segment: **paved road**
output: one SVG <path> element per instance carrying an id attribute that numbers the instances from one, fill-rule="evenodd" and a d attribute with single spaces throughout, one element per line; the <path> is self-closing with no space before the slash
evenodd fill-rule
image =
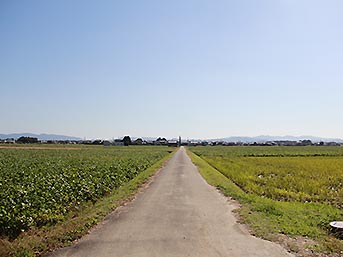
<path id="1" fill-rule="evenodd" d="M 55 252 L 50 256 L 80 256 L 147 257 L 215 257 L 219 256 L 228 257 L 281 257 L 292 256 L 279 245 L 253 237 L 243 230 L 236 220 L 232 213 L 234 206 L 214 188 L 208 185 L 199 174 L 182 147 L 154 179 L 153 183 L 146 189 L 139 193 L 134 201 L 114 212 L 99 226 L 72 247 L 68 247 Z"/>

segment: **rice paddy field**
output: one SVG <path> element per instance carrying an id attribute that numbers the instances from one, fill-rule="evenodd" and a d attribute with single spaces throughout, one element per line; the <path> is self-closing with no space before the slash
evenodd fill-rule
<path id="1" fill-rule="evenodd" d="M 343 220 L 343 147 L 304 146 L 290 147 L 268 147 L 254 146 L 232 147 L 224 146 L 206 147 L 198 146 L 189 148 L 193 160 L 199 167 L 200 171 L 210 184 L 215 172 L 220 173 L 220 178 L 211 182 L 228 195 L 240 201 L 243 207 L 239 211 L 243 220 L 250 224 L 257 235 L 267 238 L 272 238 L 271 234 L 278 234 L 287 235 L 294 238 L 299 237 L 311 238 L 320 242 L 311 246 L 327 254 L 342 254 L 343 246 L 340 234 L 331 233 L 329 222 L 335 220 Z M 316 256 L 314 252 L 307 256 Z"/>
<path id="2" fill-rule="evenodd" d="M 245 191 L 251 193 L 277 200 L 287 201 L 316 202 L 327 203 L 339 208 L 343 207 L 343 147 L 245 147 L 242 148 L 238 147 L 227 148 L 225 147 L 203 148 L 198 147 L 191 150 L 219 170 Z"/>

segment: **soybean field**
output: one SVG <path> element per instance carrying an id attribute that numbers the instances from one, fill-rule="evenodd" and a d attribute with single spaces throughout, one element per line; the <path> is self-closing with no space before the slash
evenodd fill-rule
<path id="1" fill-rule="evenodd" d="M 92 203 L 124 185 L 167 155 L 169 151 L 168 147 L 133 147 L 92 147 L 70 148 L 64 149 L 60 147 L 55 148 L 10 148 L 0 149 L 0 236 L 14 239 L 22 232 L 34 227 L 40 227 L 46 225 L 50 225 L 63 220 L 70 211 L 76 210 L 86 203 Z"/>

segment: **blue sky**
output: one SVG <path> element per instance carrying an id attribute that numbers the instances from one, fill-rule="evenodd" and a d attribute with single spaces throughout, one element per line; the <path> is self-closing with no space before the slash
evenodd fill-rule
<path id="1" fill-rule="evenodd" d="M 89 138 L 111 138 L 125 135 L 138 136 L 156 136 L 194 138 L 213 138 L 237 135 L 252 136 L 264 134 L 275 135 L 308 135 L 343 138 L 343 122 L 341 114 L 343 107 L 343 2 L 339 0 L 250 0 L 124 1 L 102 1 L 68 0 L 50 1 L 39 0 L 27 1 L 4 0 L 0 2 L 0 114 L 1 120 L 0 133 L 24 132 L 65 134 Z"/>

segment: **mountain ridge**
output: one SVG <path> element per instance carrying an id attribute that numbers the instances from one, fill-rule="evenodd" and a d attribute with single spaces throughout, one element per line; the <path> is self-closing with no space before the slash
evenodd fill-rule
<path id="1" fill-rule="evenodd" d="M 259 135 L 261 136 L 251 137 L 237 136 L 227 137 L 216 139 L 211 139 L 214 141 L 236 142 L 242 142 L 246 143 L 257 142 L 278 141 L 284 141 L 282 140 L 289 141 L 312 140 L 310 141 L 314 142 L 332 142 L 343 143 L 343 139 L 337 138 L 330 138 L 311 136 L 307 135 L 301 136 L 288 136 L 290 135 L 283 136 L 279 136 Z"/>
<path id="2" fill-rule="evenodd" d="M 4 139 L 11 138 L 17 139 L 23 136 L 28 137 L 34 137 L 39 139 L 40 140 L 82 140 L 82 139 L 78 137 L 62 135 L 53 134 L 49 134 L 41 133 L 43 134 L 27 133 L 12 133 L 8 134 L 0 134 L 0 139 Z"/>
<path id="3" fill-rule="evenodd" d="M 290 136 L 292 135 L 280 136 L 260 135 L 255 137 L 239 136 L 233 136 L 220 138 L 204 139 L 188 139 L 191 141 L 217 141 L 232 142 L 236 142 L 251 143 L 256 142 L 260 143 L 270 141 L 281 141 L 285 140 L 290 141 L 311 140 L 313 142 L 332 142 L 343 143 L 343 139 L 339 138 L 329 138 L 312 136 L 308 135 L 300 136 Z M 28 133 L 11 133 L 9 134 L 0 134 L 0 139 L 4 139 L 11 138 L 17 139 L 22 136 L 29 137 L 34 137 L 40 140 L 82 140 L 82 138 L 73 136 L 62 135 L 41 133 L 42 134 Z M 149 141 L 156 140 L 156 138 L 152 137 L 140 137 Z M 178 140 L 178 138 L 173 138 L 173 140 Z M 134 139 L 139 137 L 131 137 Z"/>

